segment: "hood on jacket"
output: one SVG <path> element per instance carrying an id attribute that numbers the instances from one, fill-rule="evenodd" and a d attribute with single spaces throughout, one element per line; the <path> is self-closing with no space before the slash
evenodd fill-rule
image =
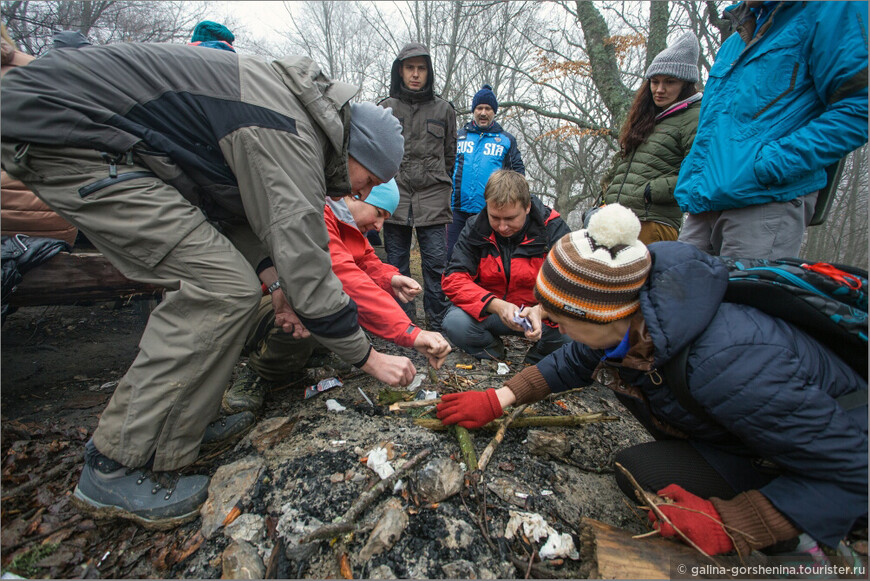
<path id="1" fill-rule="evenodd" d="M 432 100 L 434 96 L 434 72 L 430 54 L 427 48 L 421 43 L 407 43 L 399 53 L 393 63 L 391 71 L 390 97 L 409 102 L 419 102 Z M 424 57 L 428 69 L 427 80 L 422 90 L 418 91 L 408 90 L 404 85 L 401 76 L 401 65 L 402 61 L 414 57 Z"/>
<path id="2" fill-rule="evenodd" d="M 728 270 L 718 257 L 711 256 L 686 243 L 676 242 L 657 242 L 648 247 L 653 262 L 647 281 L 640 290 L 640 306 L 650 335 L 655 346 L 657 366 L 673 357 L 707 328 L 715 315 L 724 296 L 728 281 Z"/>

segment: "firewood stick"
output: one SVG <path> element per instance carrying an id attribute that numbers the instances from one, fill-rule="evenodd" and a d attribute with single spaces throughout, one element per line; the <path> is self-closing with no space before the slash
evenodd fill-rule
<path id="1" fill-rule="evenodd" d="M 467 429 L 458 425 L 454 425 L 454 431 L 456 436 L 468 471 L 471 472 L 478 469 L 478 461 L 472 440 Z"/>
<path id="2" fill-rule="evenodd" d="M 659 520 L 666 523 L 672 527 L 686 543 L 693 547 L 704 556 L 712 559 L 710 555 L 705 552 L 678 528 L 673 523 L 660 509 L 657 505 L 661 504 L 661 499 L 655 495 L 644 490 L 629 471 L 616 461 L 614 465 L 629 481 L 634 489 L 636 495 L 641 502 L 646 504 Z"/>
<path id="3" fill-rule="evenodd" d="M 400 411 L 413 408 L 424 407 L 441 403 L 441 398 L 434 399 L 409 401 L 407 402 L 398 402 L 394 403 L 389 406 L 389 411 Z"/>
<path id="4" fill-rule="evenodd" d="M 482 473 L 487 466 L 495 451 L 498 446 L 503 440 L 507 429 L 515 420 L 519 415 L 523 413 L 529 404 L 524 404 L 515 408 L 511 414 L 506 418 L 499 428 L 496 434 L 490 443 L 481 455 L 478 464 L 479 469 Z"/>
<path id="5" fill-rule="evenodd" d="M 591 423 L 607 421 L 616 421 L 620 418 L 605 415 L 605 412 L 594 412 L 594 413 L 566 416 L 525 416 L 518 418 L 510 424 L 515 428 L 530 427 L 576 427 Z M 416 425 L 437 431 L 448 429 L 440 420 L 420 418 L 414 421 Z M 496 420 L 483 426 L 484 429 L 497 430 L 504 420 Z"/>
<path id="6" fill-rule="evenodd" d="M 299 544 L 304 544 L 319 539 L 330 538 L 340 534 L 349 532 L 355 528 L 353 524 L 366 509 L 384 492 L 392 488 L 398 480 L 415 467 L 431 453 L 431 449 L 424 449 L 410 460 L 399 470 L 390 476 L 382 480 L 360 496 L 337 522 L 324 525 L 302 538 Z"/>

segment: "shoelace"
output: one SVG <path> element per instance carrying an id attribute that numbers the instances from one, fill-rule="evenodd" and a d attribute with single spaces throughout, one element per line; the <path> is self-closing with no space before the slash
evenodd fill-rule
<path id="1" fill-rule="evenodd" d="M 156 494 L 162 489 L 166 491 L 164 500 L 170 500 L 180 476 L 180 472 L 163 472 L 143 471 L 140 469 L 128 469 L 127 474 L 134 472 L 140 473 L 136 483 L 141 486 L 146 480 L 150 480 L 155 483 L 151 490 L 151 494 Z"/>

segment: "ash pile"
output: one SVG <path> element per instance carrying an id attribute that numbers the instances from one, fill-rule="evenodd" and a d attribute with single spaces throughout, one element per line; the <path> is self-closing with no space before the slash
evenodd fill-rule
<path id="1" fill-rule="evenodd" d="M 339 377 L 342 384 L 305 399 L 303 384 L 272 391 L 256 427 L 230 450 L 198 462 L 215 470 L 201 520 L 186 526 L 191 555 L 170 568 L 172 576 L 211 578 L 574 578 L 588 576 L 591 566 L 581 558 L 579 523 L 584 516 L 632 531 L 644 532 L 646 516 L 624 500 L 613 479 L 613 454 L 650 437 L 603 386 L 591 385 L 537 403 L 518 415 L 493 448 L 499 422 L 479 430 L 443 429 L 429 399 L 449 392 L 497 387 L 521 369 L 526 344 L 519 339 L 507 338 L 508 358 L 501 366 L 454 352 L 436 374 L 420 356 L 412 357 L 419 373 L 412 389 L 390 388 L 361 373 Z M 389 352 L 398 349 L 375 339 L 376 348 Z"/>

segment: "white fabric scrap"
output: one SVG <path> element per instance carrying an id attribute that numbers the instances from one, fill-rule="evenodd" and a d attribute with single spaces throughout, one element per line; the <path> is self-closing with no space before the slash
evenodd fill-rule
<path id="1" fill-rule="evenodd" d="M 539 514 L 514 511 L 509 511 L 510 517 L 506 527 L 505 538 L 512 539 L 521 527 L 525 536 L 535 541 L 546 537 L 547 541 L 539 551 L 540 556 L 547 559 L 568 557 L 575 560 L 579 559 L 579 554 L 574 544 L 572 536 L 568 533 L 560 534 L 554 528 L 547 524 L 546 520 Z"/>
<path id="2" fill-rule="evenodd" d="M 505 375 L 509 373 L 510 369 L 508 365 L 502 362 L 499 362 L 497 368 L 497 374 L 500 375 Z"/>
<path id="3" fill-rule="evenodd" d="M 386 448 L 379 446 L 369 452 L 366 466 L 370 468 L 383 480 L 393 475 L 396 471 L 389 462 L 387 458 L 388 453 Z M 401 491 L 404 486 L 400 479 L 393 488 L 393 492 Z"/>
<path id="4" fill-rule="evenodd" d="M 327 410 L 334 411 L 338 412 L 345 411 L 346 407 L 342 406 L 336 399 L 330 399 L 326 401 Z"/>

